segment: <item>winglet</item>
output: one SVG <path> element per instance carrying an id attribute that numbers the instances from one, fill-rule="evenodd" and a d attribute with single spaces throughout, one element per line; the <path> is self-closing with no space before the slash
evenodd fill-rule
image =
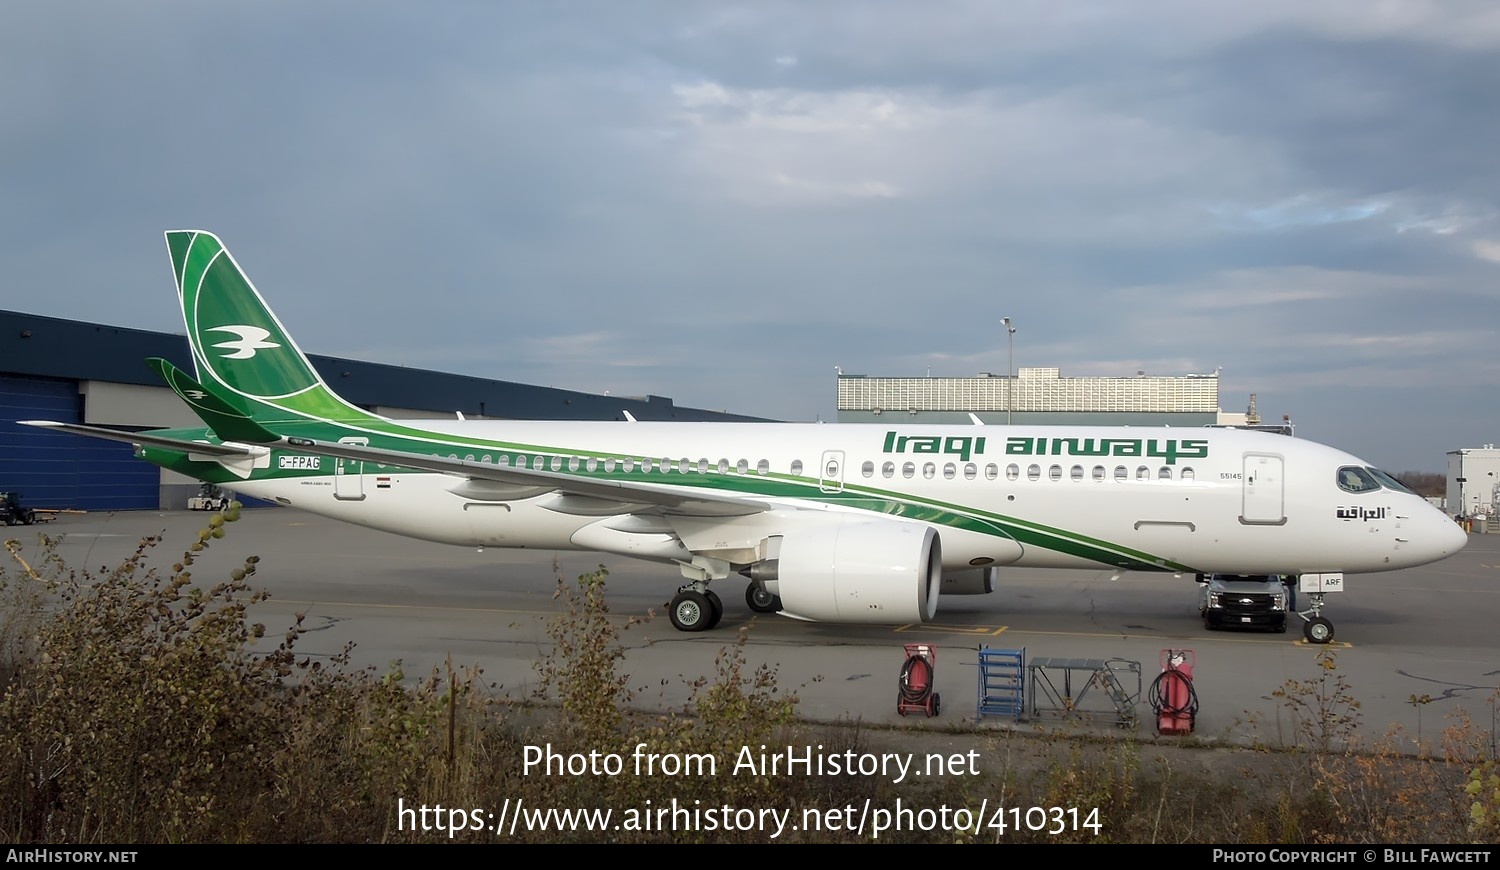
<path id="1" fill-rule="evenodd" d="M 224 441 L 266 444 L 278 441 L 280 437 L 253 420 L 249 414 L 231 399 L 214 392 L 163 358 L 150 358 L 147 363 L 186 404 Z"/>
<path id="2" fill-rule="evenodd" d="M 621 410 L 627 421 L 633 423 L 638 422 L 636 418 L 627 410 Z"/>
<path id="3" fill-rule="evenodd" d="M 974 425 L 979 426 L 983 426 L 985 425 L 981 418 L 976 414 L 970 411 L 968 415 Z"/>

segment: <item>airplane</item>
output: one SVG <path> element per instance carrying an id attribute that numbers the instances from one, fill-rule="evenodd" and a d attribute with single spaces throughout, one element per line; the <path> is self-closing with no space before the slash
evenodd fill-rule
<path id="1" fill-rule="evenodd" d="M 746 578 L 745 601 L 750 610 L 810 621 L 900 625 L 932 622 L 942 595 L 991 593 L 1005 567 L 1296 576 L 1309 607 L 1300 612 L 1305 640 L 1326 645 L 1335 633 L 1323 612 L 1325 594 L 1344 590 L 1344 574 L 1390 571 L 1433 563 L 1460 551 L 1468 537 L 1450 518 L 1384 471 L 1333 447 L 1281 434 L 1219 427 L 1020 426 L 847 423 L 580 421 L 385 418 L 345 401 L 321 378 L 218 237 L 200 229 L 165 233 L 195 370 L 191 374 L 160 358 L 147 361 L 203 422 L 204 427 L 137 432 L 50 421 L 22 421 L 29 425 L 135 444 L 139 458 L 239 494 L 414 538 L 463 546 L 594 551 L 676 565 L 682 581 L 666 610 L 674 627 L 687 633 L 712 629 L 723 618 L 724 603 L 713 587 L 736 576 Z"/>

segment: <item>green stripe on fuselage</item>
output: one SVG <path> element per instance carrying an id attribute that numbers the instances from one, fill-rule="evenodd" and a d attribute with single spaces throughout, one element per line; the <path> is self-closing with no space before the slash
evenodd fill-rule
<path id="1" fill-rule="evenodd" d="M 685 475 L 675 468 L 664 473 L 654 458 L 652 472 L 641 471 L 641 456 L 608 452 L 566 450 L 546 445 L 501 441 L 464 440 L 400 424 L 353 428 L 323 422 L 282 426 L 282 434 L 332 442 L 357 432 L 374 448 L 499 463 L 503 456 L 507 466 L 523 455 L 529 462 L 537 456 L 545 457 L 544 470 L 552 471 L 552 458 L 561 461 L 557 472 L 580 478 L 706 489 L 715 493 L 797 500 L 841 506 L 1000 538 L 1117 568 L 1144 571 L 1191 571 L 1189 567 L 1146 552 L 1017 517 L 985 511 L 957 503 L 918 499 L 901 492 L 850 484 L 841 492 L 824 492 L 817 479 L 778 473 L 696 473 L 696 462 Z M 315 476 L 333 473 L 334 461 L 327 456 L 319 469 L 281 467 L 283 456 L 306 456 L 293 449 L 273 451 L 269 468 L 255 469 L 252 480 Z M 205 469 L 218 468 L 224 482 L 240 479 L 214 462 L 187 462 L 185 455 L 170 467 L 181 472 L 183 462 L 192 469 L 182 472 L 200 478 Z M 204 429 L 186 434 L 186 438 L 207 440 Z M 401 466 L 368 462 L 366 467 L 397 468 Z M 615 460 L 615 470 L 604 471 L 604 460 Z M 587 471 L 587 460 L 595 460 L 595 471 Z M 635 464 L 629 473 L 622 467 L 627 460 Z M 575 471 L 568 466 L 576 458 L 581 466 Z M 411 469 L 402 473 L 439 473 Z"/>

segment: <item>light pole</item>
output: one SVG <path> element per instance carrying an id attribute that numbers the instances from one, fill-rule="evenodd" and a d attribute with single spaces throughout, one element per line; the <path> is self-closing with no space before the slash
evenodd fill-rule
<path id="1" fill-rule="evenodd" d="M 1009 317 L 1003 317 L 1002 322 L 1007 331 L 1008 347 L 1007 396 L 1007 425 L 1011 425 L 1013 412 L 1014 367 L 1013 360 L 1013 339 L 1016 329 Z"/>

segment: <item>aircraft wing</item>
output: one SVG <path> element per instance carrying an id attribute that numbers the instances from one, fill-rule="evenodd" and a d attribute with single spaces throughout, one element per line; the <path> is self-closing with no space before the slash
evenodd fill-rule
<path id="1" fill-rule="evenodd" d="M 216 444 L 204 441 L 194 441 L 178 438 L 155 435 L 148 432 L 138 432 L 62 422 L 29 420 L 31 421 L 16 421 L 21 424 L 132 444 L 139 446 L 145 445 L 209 456 L 238 458 L 263 454 L 267 448 L 231 443 Z"/>
<path id="2" fill-rule="evenodd" d="M 557 504 L 563 512 L 601 515 L 623 513 L 658 513 L 717 517 L 749 515 L 772 509 L 766 502 L 723 495 L 710 491 L 686 491 L 680 487 L 584 478 L 562 473 L 495 465 L 479 461 L 399 451 L 341 442 L 329 442 L 298 437 L 285 437 L 284 446 L 307 453 L 443 473 L 470 479 L 466 484 L 459 484 L 453 491 L 474 497 L 506 500 L 553 492 L 572 500 Z"/>

